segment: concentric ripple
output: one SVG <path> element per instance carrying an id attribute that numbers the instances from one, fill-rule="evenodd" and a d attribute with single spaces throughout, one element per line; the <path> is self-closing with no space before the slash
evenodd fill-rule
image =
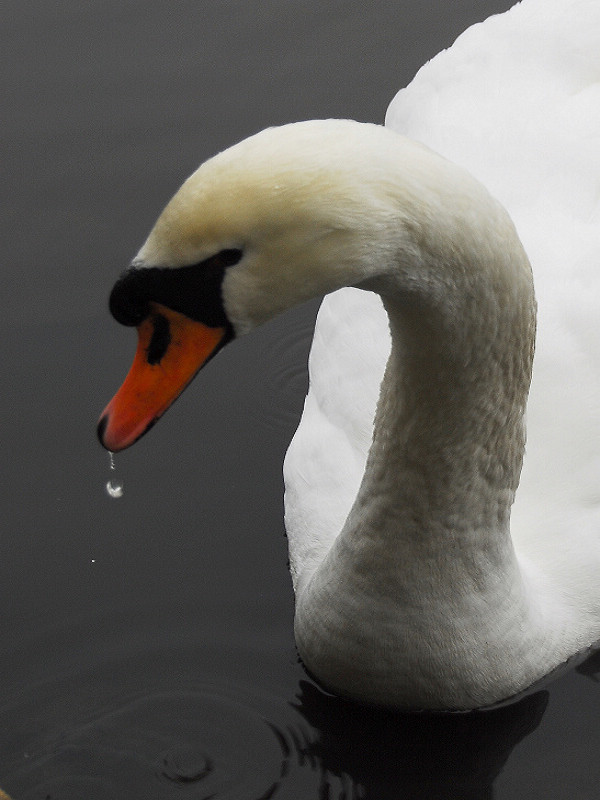
<path id="1" fill-rule="evenodd" d="M 203 754 L 196 746 L 186 743 L 178 747 L 175 747 L 165 752 L 161 759 L 164 764 L 160 774 L 166 778 L 176 783 L 196 783 L 207 777 L 214 769 L 214 761 L 208 756 Z"/>
<path id="2" fill-rule="evenodd" d="M 154 740 L 158 734 L 168 746 L 159 754 L 155 768 L 157 777 L 176 786 L 198 784 L 203 797 L 249 798 L 268 798 L 273 796 L 285 769 L 287 754 L 281 747 L 281 735 L 253 709 L 229 698 L 208 694 L 195 694 L 184 696 L 168 696 L 152 698 L 151 708 L 140 708 L 138 703 L 134 711 L 136 718 L 146 720 L 146 740 Z"/>
<path id="3" fill-rule="evenodd" d="M 264 362 L 270 366 L 266 376 L 267 392 L 257 392 L 258 401 L 256 409 L 249 412 L 255 417 L 255 422 L 261 426 L 272 429 L 287 429 L 296 425 L 302 409 L 302 402 L 307 390 L 307 360 L 314 329 L 314 308 L 300 308 L 285 318 L 285 325 L 274 335 L 265 338 L 262 347 Z"/>
<path id="4" fill-rule="evenodd" d="M 289 703 L 270 697 L 251 697 L 235 689 L 225 694 L 222 686 L 198 691 L 166 692 L 129 699 L 75 729 L 44 743 L 37 753 L 30 753 L 23 771 L 12 777 L 12 786 L 23 787 L 18 800 L 129 800 L 156 798 L 162 800 L 191 797 L 195 800 L 264 800 L 303 797 L 335 797 L 341 800 L 357 800 L 360 796 L 348 776 L 329 773 L 313 752 L 313 734 Z"/>

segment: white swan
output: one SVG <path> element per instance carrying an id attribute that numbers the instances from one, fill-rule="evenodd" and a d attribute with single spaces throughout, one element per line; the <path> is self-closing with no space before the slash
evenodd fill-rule
<path id="1" fill-rule="evenodd" d="M 509 698 L 600 638 L 600 352 L 598 332 L 600 227 L 600 116 L 589 109 L 600 105 L 598 48 L 590 45 L 600 28 L 599 5 L 589 0 L 530 0 L 470 31 L 426 67 L 390 107 L 391 126 L 429 143 L 471 169 L 509 206 L 533 258 L 540 305 L 539 341 L 530 411 L 527 461 L 511 522 L 511 508 L 519 480 L 525 440 L 524 419 L 535 334 L 535 301 L 528 259 L 507 212 L 469 173 L 419 144 L 382 127 L 348 121 L 312 121 L 264 131 L 206 162 L 188 179 L 163 212 L 131 267 L 112 289 L 111 310 L 118 321 L 139 327 L 139 346 L 131 372 L 99 421 L 101 443 L 114 451 L 132 444 L 164 411 L 201 365 L 225 343 L 306 298 L 351 286 L 329 297 L 320 311 L 311 358 L 311 387 L 299 429 L 286 458 L 286 519 L 296 600 L 295 636 L 303 661 L 322 683 L 345 696 L 405 708 L 473 708 Z M 379 294 L 387 312 L 392 341 L 373 431 L 373 414 L 390 342 Z"/>

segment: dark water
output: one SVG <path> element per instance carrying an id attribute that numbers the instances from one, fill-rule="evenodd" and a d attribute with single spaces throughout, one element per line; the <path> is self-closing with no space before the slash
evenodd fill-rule
<path id="1" fill-rule="evenodd" d="M 116 461 L 126 492 L 117 502 L 105 494 L 109 460 L 94 439 L 95 419 L 126 373 L 134 348 L 134 334 L 110 321 L 105 302 L 113 280 L 138 248 L 162 206 L 184 177 L 206 156 L 265 126 L 303 118 L 339 115 L 380 122 L 393 93 L 427 60 L 472 22 L 510 6 L 510 0 L 431 2 L 189 0 L 178 2 L 4 0 L 0 30 L 2 68 L 3 226 L 2 383 L 0 412 L 4 445 L 0 558 L 0 785 L 17 800 L 289 799 L 308 800 L 414 798 L 582 800 L 600 795 L 600 691 L 591 661 L 518 704 L 487 713 L 439 716 L 402 715 L 371 711 L 326 695 L 311 682 L 296 659 L 292 635 L 293 604 L 283 535 L 281 461 L 299 415 L 306 386 L 305 364 L 316 303 L 296 310 L 221 353 L 150 435 Z"/>

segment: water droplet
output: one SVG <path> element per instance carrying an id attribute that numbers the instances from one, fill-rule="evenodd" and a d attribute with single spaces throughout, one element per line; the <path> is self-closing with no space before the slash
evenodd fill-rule
<path id="1" fill-rule="evenodd" d="M 116 499 L 122 497 L 123 493 L 123 486 L 119 481 L 115 480 L 109 480 L 106 484 L 106 490 L 109 496 Z"/>
<path id="2" fill-rule="evenodd" d="M 106 484 L 106 491 L 111 498 L 117 499 L 122 497 L 124 489 L 122 480 L 112 477 Z M 113 452 L 109 452 L 109 458 L 110 470 L 112 471 L 116 470 Z"/>

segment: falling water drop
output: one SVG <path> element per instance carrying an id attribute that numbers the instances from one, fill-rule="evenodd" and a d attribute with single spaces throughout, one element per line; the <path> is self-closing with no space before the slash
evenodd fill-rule
<path id="1" fill-rule="evenodd" d="M 123 496 L 123 485 L 122 481 L 114 477 L 113 477 L 106 482 L 106 491 L 111 498 L 117 499 Z M 116 469 L 115 465 L 113 452 L 109 452 L 110 465 L 110 469 L 113 473 Z"/>

